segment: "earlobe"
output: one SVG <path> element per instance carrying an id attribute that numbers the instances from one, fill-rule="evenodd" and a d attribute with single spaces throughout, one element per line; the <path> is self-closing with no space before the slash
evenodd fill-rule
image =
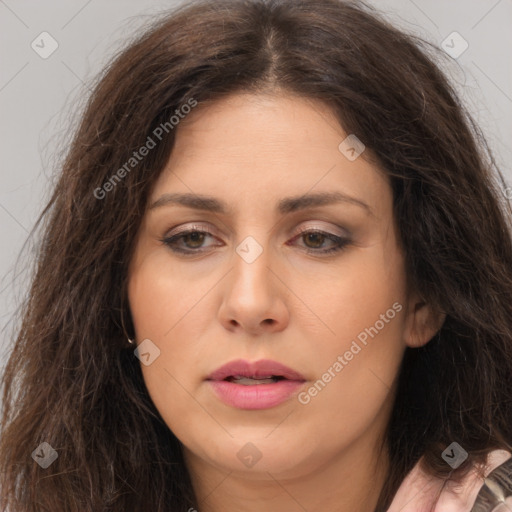
<path id="1" fill-rule="evenodd" d="M 406 345 L 412 348 L 418 348 L 427 344 L 441 328 L 446 318 L 446 314 L 436 310 L 425 302 L 420 301 L 416 302 L 412 302 L 408 310 L 407 327 L 404 334 Z"/>

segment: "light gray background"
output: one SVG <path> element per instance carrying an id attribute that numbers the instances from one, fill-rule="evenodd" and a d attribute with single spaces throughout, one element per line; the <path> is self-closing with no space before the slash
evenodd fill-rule
<path id="1" fill-rule="evenodd" d="M 54 0 L 42 2 L 35 0 L 0 0 L 0 92 L 1 126 L 0 141 L 2 153 L 0 185 L 0 373 L 8 356 L 16 322 L 14 315 L 28 285 L 30 252 L 15 266 L 19 253 L 49 193 L 57 159 L 66 148 L 71 128 L 76 119 L 90 86 L 90 82 L 113 54 L 133 32 L 162 11 L 179 3 L 171 0 L 120 1 L 80 0 Z M 512 186 L 511 150 L 512 130 L 512 60 L 512 0 L 372 0 L 373 4 L 388 15 L 391 21 L 410 32 L 416 33 L 439 46 L 455 30 L 470 44 L 467 50 L 443 68 L 449 75 L 486 135 L 509 185 Z M 48 59 L 43 59 L 31 48 L 31 44 L 45 30 L 58 42 L 58 48 Z"/>

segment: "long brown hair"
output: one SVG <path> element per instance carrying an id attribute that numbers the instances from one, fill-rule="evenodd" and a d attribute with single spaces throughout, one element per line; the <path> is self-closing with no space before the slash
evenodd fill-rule
<path id="1" fill-rule="evenodd" d="M 139 362 L 125 336 L 134 334 L 126 294 L 127 268 L 150 189 L 170 156 L 177 127 L 170 128 L 146 157 L 124 172 L 118 172 L 147 139 L 186 103 L 212 101 L 232 92 L 278 90 L 321 100 L 331 107 L 346 133 L 354 133 L 366 145 L 365 158 L 370 156 L 389 174 L 394 198 L 394 212 L 406 258 L 406 269 L 410 285 L 447 318 L 440 330 L 424 348 L 406 349 L 398 380 L 398 389 L 386 437 L 392 469 L 381 493 L 376 512 L 384 512 L 408 470 L 424 455 L 426 471 L 441 476 L 460 477 L 472 463 L 482 463 L 493 448 L 512 449 L 512 246 L 510 205 L 504 201 L 504 183 L 483 136 L 435 63 L 433 46 L 392 26 L 364 3 L 338 0 L 206 0 L 189 2 L 159 20 L 114 58 L 96 84 L 70 147 L 52 195 L 36 224 L 42 231 L 37 266 L 23 311 L 20 328 L 2 379 L 3 390 L 0 511 L 184 511 L 197 505 L 178 442 L 152 403 L 144 385 Z M 455 472 L 440 455 L 453 442 L 459 443 L 470 456 Z M 46 441 L 59 455 L 46 470 L 34 462 L 30 453 Z"/>

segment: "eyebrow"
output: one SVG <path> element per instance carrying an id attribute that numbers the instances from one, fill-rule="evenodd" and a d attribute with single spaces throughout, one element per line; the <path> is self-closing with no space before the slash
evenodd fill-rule
<path id="1" fill-rule="evenodd" d="M 276 211 L 283 215 L 309 208 L 341 203 L 353 204 L 362 208 L 370 215 L 376 216 L 369 205 L 359 199 L 340 192 L 322 192 L 284 198 L 277 202 Z M 178 205 L 194 209 L 212 212 L 222 214 L 232 214 L 233 210 L 224 202 L 214 197 L 204 195 L 188 193 L 166 193 L 150 205 L 149 209 L 152 210 L 163 206 L 174 205 Z"/>

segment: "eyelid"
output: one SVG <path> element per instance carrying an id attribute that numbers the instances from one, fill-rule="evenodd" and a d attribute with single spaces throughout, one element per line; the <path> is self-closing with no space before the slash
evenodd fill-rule
<path id="1" fill-rule="evenodd" d="M 171 228 L 171 230 L 165 234 L 165 237 L 169 237 L 196 230 L 204 232 L 212 236 L 216 237 L 217 235 L 209 225 L 205 224 L 194 223 L 190 225 L 186 224 L 177 228 Z M 332 228 L 322 226 L 317 224 L 326 221 L 316 221 L 310 221 L 318 223 L 315 225 L 310 225 L 302 226 L 296 231 L 294 231 L 295 235 L 301 234 L 305 232 L 314 231 L 318 231 L 327 232 L 336 236 L 344 237 L 348 237 L 351 235 L 347 230 L 337 227 L 341 231 L 332 233 Z"/>
<path id="2" fill-rule="evenodd" d="M 215 234 L 211 228 L 207 225 L 194 224 L 190 225 L 186 224 L 177 228 L 171 228 L 171 230 L 165 234 L 165 237 L 169 237 L 177 235 L 191 231 L 199 231 L 207 233 L 215 237 Z"/>
<path id="3" fill-rule="evenodd" d="M 311 225 L 301 226 L 298 230 L 298 234 L 301 234 L 305 232 L 316 231 L 326 232 L 333 235 L 341 237 L 349 237 L 350 233 L 347 230 L 337 227 L 337 230 L 333 230 L 332 227 L 323 226 L 316 224 L 318 225 Z M 311 221 L 314 222 L 321 222 L 319 221 Z"/>

